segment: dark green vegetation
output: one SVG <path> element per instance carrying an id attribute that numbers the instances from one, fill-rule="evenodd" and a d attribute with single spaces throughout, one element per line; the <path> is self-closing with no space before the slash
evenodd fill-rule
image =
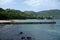
<path id="1" fill-rule="evenodd" d="M 52 19 L 53 17 L 56 18 L 60 18 L 60 10 L 49 10 L 37 12 L 31 11 L 25 11 L 23 12 L 18 10 L 10 9 L 6 9 L 0 8 L 0 20 L 4 20 L 15 19 L 45 19 L 43 18 Z"/>

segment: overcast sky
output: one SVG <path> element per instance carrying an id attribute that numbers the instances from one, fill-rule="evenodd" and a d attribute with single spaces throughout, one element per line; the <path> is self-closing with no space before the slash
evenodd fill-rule
<path id="1" fill-rule="evenodd" d="M 15 9 L 23 11 L 40 11 L 45 10 L 56 9 L 60 9 L 60 0 L 0 0 L 0 7 L 2 8 L 6 8 L 4 9 L 8 8 Z"/>

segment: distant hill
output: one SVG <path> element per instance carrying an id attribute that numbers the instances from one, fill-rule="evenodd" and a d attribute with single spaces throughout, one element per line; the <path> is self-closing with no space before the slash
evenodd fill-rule
<path id="1" fill-rule="evenodd" d="M 48 19 L 59 18 L 60 20 L 60 10 L 56 9 L 52 10 L 48 10 L 36 12 L 32 11 L 25 11 L 23 12 L 19 10 L 11 9 L 6 9 L 0 8 L 0 20 L 4 20 L 15 19 L 46 19 L 44 18 Z"/>
<path id="2" fill-rule="evenodd" d="M 36 12 L 31 11 L 27 11 L 24 13 L 30 14 L 31 13 L 41 16 L 54 16 L 54 18 L 60 18 L 60 10 L 56 9 L 52 10 L 48 10 Z"/>
<path id="3" fill-rule="evenodd" d="M 29 14 L 36 14 L 36 12 L 32 11 L 24 11 L 24 13 Z"/>
<path id="4" fill-rule="evenodd" d="M 50 16 L 54 16 L 56 18 L 60 18 L 60 10 L 45 10 L 47 11 L 41 11 L 36 13 L 39 15 Z"/>

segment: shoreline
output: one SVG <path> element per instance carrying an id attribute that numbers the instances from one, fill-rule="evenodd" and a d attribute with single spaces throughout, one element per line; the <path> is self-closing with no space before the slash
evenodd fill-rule
<path id="1" fill-rule="evenodd" d="M 56 24 L 56 22 L 52 21 L 48 22 L 50 21 L 45 22 L 41 21 L 43 22 L 18 22 L 14 20 L 0 20 L 0 24 Z"/>
<path id="2" fill-rule="evenodd" d="M 6 23 L 0 23 L 1 24 L 56 24 L 56 22 L 16 22 L 12 23 L 14 22 L 8 22 L 10 23 L 4 22 Z"/>
<path id="3" fill-rule="evenodd" d="M 0 23 L 5 22 L 11 22 L 11 20 L 0 20 Z"/>

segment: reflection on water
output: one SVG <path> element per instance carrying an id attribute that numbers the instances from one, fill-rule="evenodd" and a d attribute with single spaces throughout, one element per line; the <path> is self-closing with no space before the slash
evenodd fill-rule
<path id="1" fill-rule="evenodd" d="M 54 24 L 15 24 L 17 25 L 10 24 L 12 25 L 8 25 L 2 26 L 0 24 L 0 40 L 23 40 L 21 39 L 28 40 L 26 39 L 33 40 L 60 40 L 60 25 Z M 57 23 L 58 23 L 58 22 L 57 21 Z M 22 34 L 22 32 L 23 32 L 23 33 Z"/>

